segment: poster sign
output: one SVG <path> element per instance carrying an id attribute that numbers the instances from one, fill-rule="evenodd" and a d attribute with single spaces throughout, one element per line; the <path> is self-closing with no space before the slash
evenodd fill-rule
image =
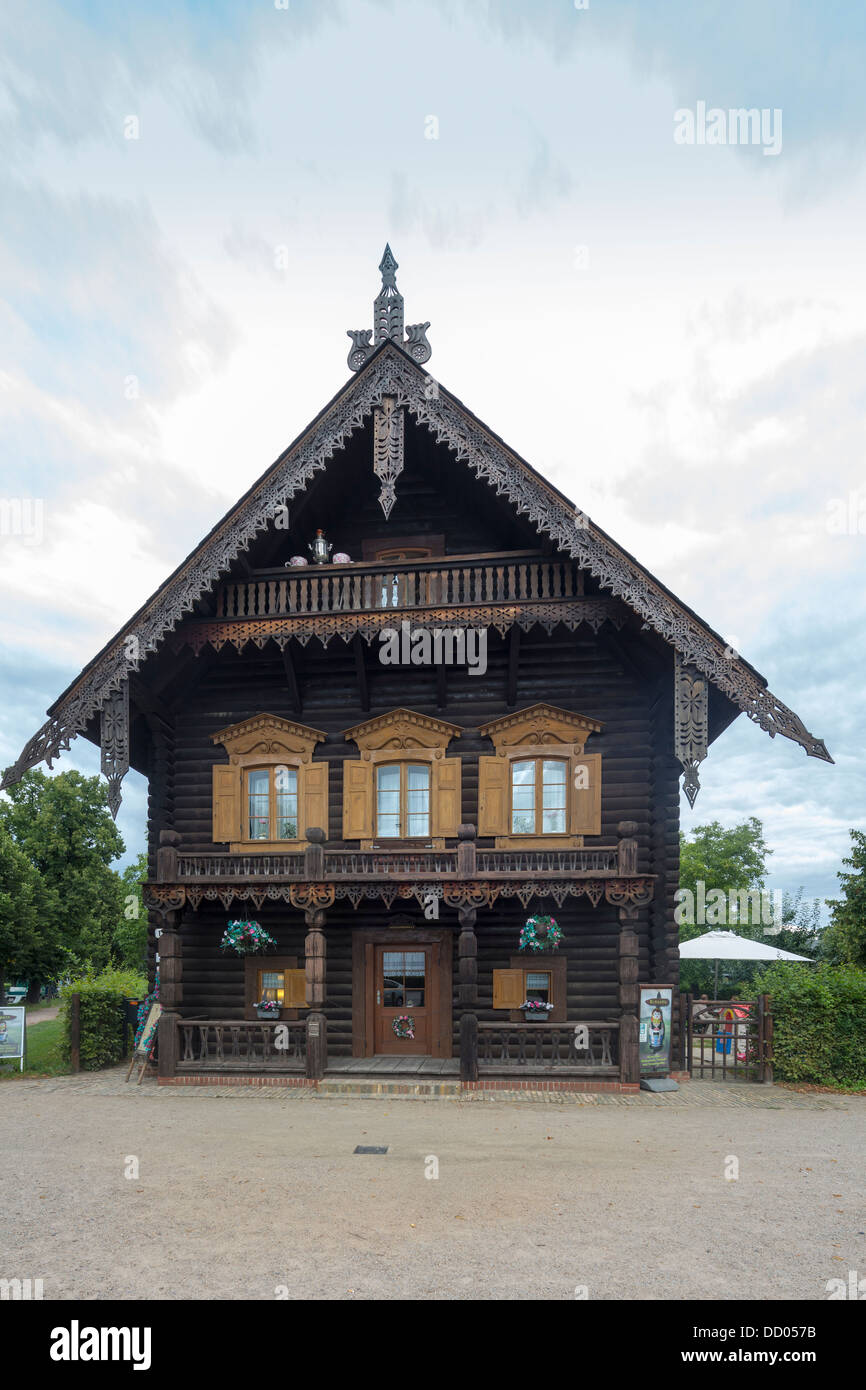
<path id="1" fill-rule="evenodd" d="M 26 1011 L 24 1006 L 10 1006 L 2 1005 L 0 1009 L 0 1060 L 20 1059 L 20 1070 L 24 1070 L 24 1062 L 26 1051 Z"/>
<path id="2" fill-rule="evenodd" d="M 661 985 L 642 986 L 638 987 L 640 994 L 639 1020 L 639 1058 L 641 1075 L 667 1075 L 670 1070 L 670 1057 L 672 1029 L 673 986 Z"/>

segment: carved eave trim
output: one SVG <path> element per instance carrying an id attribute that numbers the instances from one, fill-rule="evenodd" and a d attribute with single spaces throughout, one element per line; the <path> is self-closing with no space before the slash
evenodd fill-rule
<path id="1" fill-rule="evenodd" d="M 548 744 L 552 741 L 571 746 L 581 751 L 590 734 L 600 732 L 604 725 L 596 720 L 540 702 L 524 709 L 511 713 L 479 726 L 479 732 L 492 740 L 496 749 L 529 744 Z"/>
<path id="2" fill-rule="evenodd" d="M 3 788 L 20 779 L 26 769 L 45 759 L 50 764 L 122 684 L 194 608 L 259 533 L 266 530 L 278 511 L 292 500 L 366 422 L 388 394 L 481 479 L 610 592 L 627 606 L 773 738 L 778 733 L 800 744 L 810 756 L 833 762 L 822 740 L 811 735 L 797 715 L 768 690 L 756 673 L 640 566 L 437 383 L 436 391 L 428 391 L 430 378 L 400 346 L 386 340 L 324 410 L 57 701 L 48 720 L 28 742 L 14 766 L 5 771 Z"/>
<path id="3" fill-rule="evenodd" d="M 212 741 L 223 746 L 229 754 L 231 761 L 257 754 L 270 757 L 279 756 L 283 753 L 302 756 L 308 762 L 317 743 L 324 742 L 327 736 L 321 731 L 268 714 L 261 714 L 225 728 L 211 735 Z"/>
<path id="4" fill-rule="evenodd" d="M 346 730 L 343 735 L 347 741 L 354 742 L 362 752 L 371 752 L 390 747 L 401 748 L 410 747 L 414 744 L 424 748 L 446 749 L 452 738 L 460 738 L 462 730 L 453 724 L 401 707 Z"/>

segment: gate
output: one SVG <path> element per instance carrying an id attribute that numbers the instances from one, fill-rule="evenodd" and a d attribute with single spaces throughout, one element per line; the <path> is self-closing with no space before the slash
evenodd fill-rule
<path id="1" fill-rule="evenodd" d="M 695 1079 L 765 1082 L 773 1083 L 772 1037 L 773 1025 L 769 995 L 760 995 L 756 1001 L 695 999 L 692 994 L 680 994 L 681 1037 L 683 1049 L 682 1066 Z"/>

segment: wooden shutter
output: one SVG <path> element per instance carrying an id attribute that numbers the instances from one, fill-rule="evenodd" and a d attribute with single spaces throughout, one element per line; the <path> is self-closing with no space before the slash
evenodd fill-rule
<path id="1" fill-rule="evenodd" d="M 509 835 L 510 829 L 508 815 L 508 779 L 510 764 L 508 759 L 495 756 L 480 756 L 478 762 L 479 789 L 478 830 L 480 836 Z"/>
<path id="2" fill-rule="evenodd" d="M 580 754 L 575 757 L 572 763 L 573 801 L 572 823 L 569 832 L 576 835 L 599 835 L 601 831 L 601 754 Z M 589 786 L 585 788 L 579 788 L 576 784 L 576 773 L 582 766 L 587 768 Z"/>
<path id="3" fill-rule="evenodd" d="M 284 974 L 284 1008 L 306 1008 L 306 973 L 304 969 L 285 969 Z"/>
<path id="4" fill-rule="evenodd" d="M 212 812 L 213 820 L 212 837 L 214 842 L 225 842 L 239 840 L 241 836 L 241 773 L 239 769 L 230 765 L 214 765 L 212 787 Z"/>
<path id="5" fill-rule="evenodd" d="M 444 758 L 433 762 L 432 791 L 432 810 L 431 823 L 433 836 L 448 837 L 456 837 L 461 819 L 461 760 L 457 758 Z"/>
<path id="6" fill-rule="evenodd" d="M 302 823 L 299 829 L 299 839 L 309 828 L 321 828 L 327 839 L 329 831 L 328 812 L 328 781 L 329 763 L 324 761 L 301 765 L 302 791 Z"/>
<path id="7" fill-rule="evenodd" d="M 525 999 L 524 974 L 523 969 L 500 969 L 493 971 L 493 1009 L 520 1009 Z"/>
<path id="8" fill-rule="evenodd" d="M 372 838 L 373 833 L 373 787 L 372 764 L 359 760 L 343 760 L 343 839 L 348 840 Z"/>

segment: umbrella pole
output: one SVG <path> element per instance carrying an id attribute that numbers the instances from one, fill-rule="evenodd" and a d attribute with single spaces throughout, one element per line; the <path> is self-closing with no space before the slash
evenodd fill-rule
<path id="1" fill-rule="evenodd" d="M 714 963 L 714 998 L 718 1000 L 718 968 L 719 962 L 717 958 Z"/>

